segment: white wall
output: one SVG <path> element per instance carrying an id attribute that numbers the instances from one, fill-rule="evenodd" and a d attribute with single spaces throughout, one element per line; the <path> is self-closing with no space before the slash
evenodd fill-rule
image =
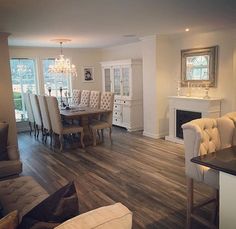
<path id="1" fill-rule="evenodd" d="M 102 90 L 102 84 L 101 69 L 100 62 L 101 58 L 100 49 L 75 49 L 63 48 L 63 54 L 72 60 L 72 63 L 76 65 L 78 77 L 76 78 L 72 78 L 72 88 L 82 89 L 95 90 Z M 48 58 L 57 58 L 60 53 L 60 48 L 45 48 L 23 47 L 10 47 L 10 58 L 18 58 L 23 57 L 28 58 L 32 58 L 36 60 L 38 64 L 37 68 L 39 73 L 39 83 L 41 84 L 41 88 L 43 88 L 42 64 L 41 60 Z M 90 66 L 94 67 L 94 74 L 95 82 L 83 82 L 83 66 Z M 43 93 L 42 91 L 39 92 Z"/>

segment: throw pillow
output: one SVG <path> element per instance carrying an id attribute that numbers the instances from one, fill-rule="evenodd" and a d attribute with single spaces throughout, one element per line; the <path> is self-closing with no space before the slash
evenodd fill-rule
<path id="1" fill-rule="evenodd" d="M 18 225 L 18 213 L 16 209 L 15 211 L 11 212 L 7 215 L 1 219 L 0 220 L 0 229 L 16 229 Z"/>
<path id="2" fill-rule="evenodd" d="M 8 160 L 7 146 L 8 136 L 8 124 L 3 122 L 0 122 L 0 161 L 3 160 Z"/>
<path id="3" fill-rule="evenodd" d="M 71 182 L 57 191 L 39 204 L 24 216 L 19 227 L 20 229 L 35 228 L 53 228 L 57 225 L 79 214 L 79 207 L 77 195 L 74 183 Z"/>

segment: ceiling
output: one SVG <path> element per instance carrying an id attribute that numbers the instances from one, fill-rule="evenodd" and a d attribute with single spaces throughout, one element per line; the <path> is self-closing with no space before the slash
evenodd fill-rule
<path id="1" fill-rule="evenodd" d="M 66 0 L 0 0 L 0 31 L 12 33 L 9 39 L 9 45 L 26 46 L 35 46 L 54 47 L 59 45 L 50 40 L 60 38 L 67 38 L 73 40 L 65 46 L 68 47 L 85 47 L 83 48 L 105 47 L 138 41 L 140 37 L 156 34 L 178 34 L 185 33 L 185 27 L 191 28 L 189 33 L 196 33 L 232 27 L 236 27 L 236 0 Z"/>

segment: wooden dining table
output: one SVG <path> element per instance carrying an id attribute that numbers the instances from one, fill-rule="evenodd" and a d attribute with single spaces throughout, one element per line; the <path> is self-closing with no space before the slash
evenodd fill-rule
<path id="1" fill-rule="evenodd" d="M 106 113 L 113 112 L 110 110 L 106 110 L 93 108 L 87 107 L 72 107 L 69 109 L 60 109 L 60 113 L 63 119 L 69 119 L 71 120 L 76 119 L 80 119 L 82 117 L 87 117 L 100 114 L 104 114 Z"/>
<path id="2" fill-rule="evenodd" d="M 112 112 L 111 110 L 95 109 L 96 108 L 84 107 L 72 107 L 69 109 L 60 109 L 60 113 L 63 120 L 68 121 L 72 121 L 73 123 L 76 119 L 77 120 L 79 121 L 79 125 L 83 127 L 84 133 L 84 144 L 87 145 L 91 145 L 92 143 L 91 132 L 89 131 L 89 127 L 90 119 L 98 117 L 100 115 Z"/>

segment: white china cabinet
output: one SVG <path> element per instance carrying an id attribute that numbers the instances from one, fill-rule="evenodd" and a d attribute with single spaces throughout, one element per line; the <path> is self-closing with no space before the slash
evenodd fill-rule
<path id="1" fill-rule="evenodd" d="M 115 96 L 114 103 L 113 124 L 118 126 L 125 127 L 129 131 L 143 130 L 143 107 L 142 100 L 143 96 L 142 83 L 142 61 L 135 59 L 129 59 L 125 60 L 111 61 L 101 62 L 103 78 L 103 91 L 107 92 L 108 91 L 114 92 Z"/>

